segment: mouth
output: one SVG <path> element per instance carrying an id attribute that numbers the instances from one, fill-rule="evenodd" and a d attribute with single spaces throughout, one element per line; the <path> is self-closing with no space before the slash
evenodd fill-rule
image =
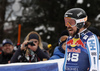
<path id="1" fill-rule="evenodd" d="M 71 32 L 74 30 L 72 28 L 68 28 L 68 31 Z"/>
<path id="2" fill-rule="evenodd" d="M 9 49 L 6 49 L 6 51 L 9 51 Z"/>

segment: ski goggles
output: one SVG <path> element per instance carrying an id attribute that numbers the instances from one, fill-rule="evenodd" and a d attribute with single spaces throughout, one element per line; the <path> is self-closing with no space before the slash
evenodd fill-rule
<path id="1" fill-rule="evenodd" d="M 77 25 L 77 23 L 86 22 L 87 21 L 87 17 L 80 19 L 76 19 L 68 17 L 66 17 L 64 18 L 65 22 L 65 26 L 66 26 L 70 25 L 68 26 L 73 27 Z"/>

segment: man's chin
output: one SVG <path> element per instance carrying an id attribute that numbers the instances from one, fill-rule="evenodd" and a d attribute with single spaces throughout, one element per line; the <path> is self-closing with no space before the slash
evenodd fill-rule
<path id="1" fill-rule="evenodd" d="M 69 31 L 69 35 L 72 36 L 73 36 L 73 31 Z"/>

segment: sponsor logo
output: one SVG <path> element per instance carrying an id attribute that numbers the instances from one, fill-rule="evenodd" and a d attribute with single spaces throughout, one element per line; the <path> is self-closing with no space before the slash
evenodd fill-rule
<path id="1" fill-rule="evenodd" d="M 66 70 L 75 71 L 79 71 L 78 68 L 70 67 L 66 67 L 65 71 Z"/>
<path id="2" fill-rule="evenodd" d="M 91 50 L 96 50 L 95 43 L 94 39 L 92 40 L 87 41 L 89 42 L 89 46 L 91 47 Z"/>
<path id="3" fill-rule="evenodd" d="M 96 70 L 91 70 L 94 71 L 98 71 Z"/>
<path id="4" fill-rule="evenodd" d="M 67 48 L 68 53 L 69 52 L 72 52 L 81 53 L 81 49 L 78 48 L 77 50 L 74 48 L 70 48 L 72 49 Z"/>
<path id="5" fill-rule="evenodd" d="M 78 18 L 81 14 L 82 16 L 82 12 L 80 12 L 77 14 Z"/>
<path id="6" fill-rule="evenodd" d="M 73 38 L 67 42 L 67 45 L 73 47 L 77 46 L 81 46 L 82 48 L 86 49 L 85 45 L 84 44 L 81 40 L 80 38 L 75 39 L 77 38 Z"/>
<path id="7" fill-rule="evenodd" d="M 73 13 L 65 13 L 65 17 L 68 17 L 68 15 L 73 15 Z"/>
<path id="8" fill-rule="evenodd" d="M 92 57 L 93 56 L 96 56 L 96 52 L 91 52 Z"/>

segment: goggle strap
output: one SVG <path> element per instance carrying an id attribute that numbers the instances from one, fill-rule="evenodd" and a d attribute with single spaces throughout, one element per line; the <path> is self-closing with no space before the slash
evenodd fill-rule
<path id="1" fill-rule="evenodd" d="M 76 23 L 85 22 L 87 21 L 87 16 L 84 18 L 76 20 Z"/>

